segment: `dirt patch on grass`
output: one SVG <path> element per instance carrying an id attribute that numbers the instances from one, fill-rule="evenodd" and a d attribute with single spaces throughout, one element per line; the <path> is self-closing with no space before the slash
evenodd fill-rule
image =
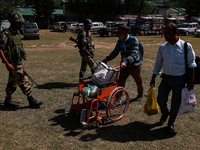
<path id="1" fill-rule="evenodd" d="M 37 45 L 30 45 L 26 47 L 25 46 L 25 50 L 33 50 L 34 47 L 34 50 L 41 51 L 48 50 L 63 49 L 71 49 L 75 48 L 76 43 L 72 43 L 70 44 L 65 42 L 61 42 L 61 43 L 49 45 L 45 44 L 39 46 Z M 116 42 L 109 43 L 107 42 L 100 42 L 94 41 L 95 47 L 95 48 L 102 49 L 113 49 L 115 48 Z M 145 48 L 146 45 L 146 47 L 154 45 L 154 46 L 158 46 L 163 43 L 162 42 L 159 42 L 155 43 L 142 43 Z M 45 32 L 50 32 L 50 30 L 41 30 L 40 32 L 43 34 L 47 33 Z M 53 35 L 53 32 L 52 33 Z"/>
<path id="2" fill-rule="evenodd" d="M 37 51 L 53 50 L 58 49 L 74 49 L 76 45 L 77 44 L 68 44 L 64 42 L 61 42 L 63 43 L 59 43 L 58 45 L 51 44 L 53 45 L 42 45 L 39 47 L 36 46 L 38 45 L 33 45 L 26 47 L 25 46 L 25 50 L 30 51 L 28 50 L 33 50 L 33 49 Z M 117 43 L 111 43 L 99 42 L 95 42 L 95 48 L 99 48 L 110 49 L 114 49 L 114 48 L 116 44 Z"/>
<path id="3" fill-rule="evenodd" d="M 95 48 L 99 48 L 110 49 L 114 49 L 116 44 L 117 43 L 111 43 L 99 42 L 95 42 Z"/>

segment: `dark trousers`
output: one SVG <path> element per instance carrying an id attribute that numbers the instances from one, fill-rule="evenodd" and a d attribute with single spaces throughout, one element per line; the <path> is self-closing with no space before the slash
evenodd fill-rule
<path id="1" fill-rule="evenodd" d="M 185 75 L 181 76 L 170 76 L 163 74 L 161 76 L 162 80 L 159 86 L 158 90 L 158 94 L 157 101 L 160 107 L 160 108 L 162 115 L 166 115 L 166 114 L 170 113 L 170 117 L 168 122 L 168 126 L 169 126 L 173 125 L 177 116 L 179 109 L 181 101 L 181 94 L 182 90 L 185 86 Z M 172 92 L 171 105 L 171 109 L 169 109 L 167 105 L 168 99 L 168 97 L 171 90 Z"/>
<path id="2" fill-rule="evenodd" d="M 125 83 L 127 79 L 129 76 L 130 75 L 132 76 L 135 81 L 136 82 L 138 95 L 143 95 L 144 93 L 144 86 L 142 76 L 142 67 L 140 66 L 136 67 L 129 67 L 131 68 L 127 67 L 122 69 L 120 69 L 120 73 L 119 77 L 118 86 L 120 86 L 125 87 Z"/>

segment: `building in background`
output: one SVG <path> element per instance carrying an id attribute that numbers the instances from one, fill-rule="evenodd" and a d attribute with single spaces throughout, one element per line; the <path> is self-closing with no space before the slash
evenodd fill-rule
<path id="1" fill-rule="evenodd" d="M 36 20 L 36 15 L 34 9 L 28 8 L 18 8 L 17 12 L 18 11 L 24 18 L 26 23 L 27 22 L 37 22 L 37 23 L 40 29 L 41 28 L 42 28 L 45 23 L 44 21 L 46 20 L 42 17 L 40 18 L 42 19 Z M 63 13 L 63 9 L 55 9 L 48 21 L 48 25 L 51 26 L 52 26 L 54 22 L 58 21 L 62 21 L 65 20 L 64 14 Z"/>

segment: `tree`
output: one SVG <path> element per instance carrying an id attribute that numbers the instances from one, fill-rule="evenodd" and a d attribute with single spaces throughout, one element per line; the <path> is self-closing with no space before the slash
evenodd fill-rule
<path id="1" fill-rule="evenodd" d="M 39 26 L 43 26 L 45 29 L 48 25 L 48 20 L 55 8 L 56 8 L 54 0 L 25 0 L 26 5 L 33 9 L 34 13 L 35 11 L 36 17 L 36 21 L 40 24 L 42 19 L 43 25 L 41 25 Z"/>
<path id="2" fill-rule="evenodd" d="M 10 2 L 5 0 L 2 0 L 0 3 L 0 20 L 8 20 L 9 19 L 9 15 L 15 10 L 16 10 L 16 8 L 12 6 Z"/>
<path id="3" fill-rule="evenodd" d="M 55 5 L 55 8 L 59 9 L 60 7 L 62 10 L 61 1 L 62 0 L 53 0 Z"/>
<path id="4" fill-rule="evenodd" d="M 181 0 L 170 0 L 169 3 L 170 7 L 174 8 L 174 7 L 178 8 L 176 7 L 181 8 L 183 7 L 183 1 Z"/>
<path id="5" fill-rule="evenodd" d="M 199 0 L 184 0 L 183 4 L 185 9 L 188 11 L 186 12 L 192 16 L 195 16 L 199 14 L 200 14 L 200 10 L 199 7 L 200 3 Z"/>
<path id="6" fill-rule="evenodd" d="M 156 8 L 156 6 L 152 6 L 148 5 L 147 0 L 125 0 L 124 3 L 125 1 L 124 7 L 125 5 L 125 14 L 145 14 L 152 13 Z"/>
<path id="7" fill-rule="evenodd" d="M 0 0 L 3 2 L 10 5 L 11 6 L 16 7 L 21 6 L 19 7 L 23 7 L 25 0 Z"/>
<path id="8" fill-rule="evenodd" d="M 83 19 L 88 18 L 88 17 L 93 20 L 99 20 L 103 21 L 115 19 L 116 15 L 120 13 L 121 11 L 121 0 L 92 0 L 88 1 L 78 0 L 69 0 L 68 6 L 68 10 L 69 9 L 78 16 L 79 16 L 79 20 L 77 21 L 83 21 Z"/>

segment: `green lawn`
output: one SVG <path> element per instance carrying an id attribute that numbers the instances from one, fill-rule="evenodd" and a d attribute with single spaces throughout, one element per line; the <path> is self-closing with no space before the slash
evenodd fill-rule
<path id="1" fill-rule="evenodd" d="M 27 149 L 53 150 L 74 149 L 89 149 L 93 150 L 100 149 L 118 149 L 122 150 L 127 149 L 155 150 L 166 149 L 181 149 L 185 150 L 189 149 L 194 150 L 200 149 L 199 144 L 200 140 L 199 136 L 200 132 L 200 111 L 199 107 L 195 112 L 182 115 L 177 118 L 175 125 L 175 129 L 177 133 L 175 136 L 168 136 L 165 132 L 166 123 L 162 126 L 155 126 L 155 123 L 159 121 L 161 115 L 148 116 L 142 112 L 145 101 L 130 103 L 128 111 L 122 120 L 114 123 L 108 120 L 102 128 L 96 128 L 94 123 L 88 128 L 82 128 L 79 124 L 78 119 L 74 116 L 68 119 L 64 115 L 64 109 L 66 102 L 71 101 L 73 93 L 77 91 L 78 77 L 81 59 L 77 48 L 74 48 L 74 43 L 68 40 L 70 36 L 76 37 L 76 34 L 69 32 L 64 33 L 60 32 L 52 32 L 48 30 L 44 30 L 39 32 L 41 33 L 41 40 L 23 40 L 24 46 L 27 53 L 27 61 L 24 62 L 24 68 L 39 85 L 38 87 L 33 86 L 33 97 L 44 102 L 40 109 L 29 109 L 27 99 L 18 88 L 13 97 L 13 101 L 20 102 L 22 108 L 15 111 L 5 110 L 0 104 L 0 149 L 6 150 Z M 145 50 L 143 66 L 143 76 L 145 87 L 145 94 L 147 93 L 158 48 L 161 43 L 166 41 L 158 35 L 152 36 L 137 36 L 143 45 Z M 98 62 L 104 59 L 113 49 L 118 37 L 99 37 L 99 35 L 92 35 L 96 45 L 95 56 L 95 60 Z M 1 76 L 0 81 L 0 103 L 4 103 L 5 91 L 8 75 L 5 65 L 1 63 L 0 72 Z M 192 44 L 197 55 L 200 56 L 200 39 L 191 35 L 189 36 L 180 36 L 180 38 L 187 41 Z M 132 78 L 128 78 L 126 88 L 130 95 L 131 99 L 137 95 L 136 86 Z M 119 65 L 120 57 L 117 57 L 116 59 L 108 63 L 108 65 Z M 200 91 L 199 84 L 195 89 L 198 104 L 199 103 Z M 155 91 L 157 94 L 157 88 L 161 80 L 157 76 Z M 86 74 L 90 75 L 89 68 Z"/>

